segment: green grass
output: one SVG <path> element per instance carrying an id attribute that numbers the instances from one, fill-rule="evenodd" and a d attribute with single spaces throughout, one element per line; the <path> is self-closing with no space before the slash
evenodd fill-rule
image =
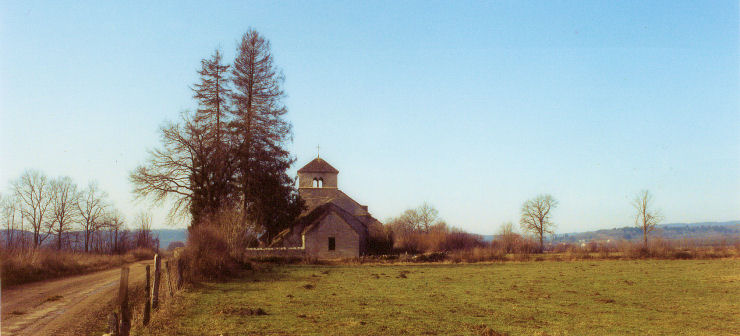
<path id="1" fill-rule="evenodd" d="M 498 333 L 516 335 L 621 335 L 625 334 L 694 335 L 740 335 L 740 259 L 726 260 L 663 260 L 540 262 L 483 264 L 445 264 L 354 266 L 319 266 L 305 265 L 277 266 L 266 272 L 244 274 L 243 278 L 224 283 L 205 283 L 183 293 L 179 303 L 165 309 L 149 329 L 137 330 L 139 334 L 170 335 L 284 335 L 301 334 L 376 335 L 420 334 L 491 335 Z M 253 314 L 257 308 L 263 309 L 268 315 Z"/>

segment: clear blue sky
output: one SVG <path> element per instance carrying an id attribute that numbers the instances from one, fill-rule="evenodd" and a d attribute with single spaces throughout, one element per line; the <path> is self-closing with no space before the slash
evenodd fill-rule
<path id="1" fill-rule="evenodd" d="M 521 202 L 540 193 L 551 193 L 561 204 L 553 213 L 560 233 L 632 225 L 630 199 L 639 189 L 651 189 L 668 222 L 740 220 L 740 99 L 739 10 L 737 1 L 495 1 L 400 1 L 311 1 L 203 3 L 187 2 L 96 2 L 4 1 L 0 3 L 0 186 L 3 190 L 27 168 L 38 168 L 50 176 L 69 175 L 82 186 L 96 179 L 129 219 L 148 204 L 133 202 L 127 175 L 158 142 L 158 125 L 194 107 L 190 89 L 201 60 L 219 46 L 231 60 L 238 38 L 251 26 L 271 40 L 276 63 L 284 70 L 289 117 L 295 128 L 292 150 L 298 160 L 293 172 L 313 158 L 320 143 L 322 156 L 340 171 L 339 186 L 382 220 L 428 200 L 448 223 L 476 233 L 493 233 L 503 221 L 517 221 Z"/>

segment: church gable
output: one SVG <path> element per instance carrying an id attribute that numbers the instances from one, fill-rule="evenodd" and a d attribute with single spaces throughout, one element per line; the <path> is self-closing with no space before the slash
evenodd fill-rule
<path id="1" fill-rule="evenodd" d="M 303 233 L 303 237 L 305 244 L 306 253 L 323 258 L 337 258 L 358 257 L 361 253 L 360 246 L 361 236 L 350 223 L 336 211 L 330 211 L 306 228 Z"/>

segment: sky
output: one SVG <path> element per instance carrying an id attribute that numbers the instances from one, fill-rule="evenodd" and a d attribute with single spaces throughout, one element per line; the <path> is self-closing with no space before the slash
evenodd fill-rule
<path id="1" fill-rule="evenodd" d="M 291 151 L 297 160 L 290 176 L 318 154 L 339 170 L 339 188 L 368 208 L 381 221 L 428 201 L 448 224 L 476 233 L 492 234 L 506 221 L 517 223 L 522 202 L 541 194 L 548 193 L 560 202 L 552 217 L 560 233 L 633 225 L 631 200 L 639 190 L 650 189 L 667 223 L 740 220 L 740 12 L 737 1 L 259 1 L 207 2 L 163 1 L 97 2 L 1 1 L 0 6 L 0 192 L 5 193 L 25 169 L 37 169 L 50 176 L 70 176 L 82 187 L 96 180 L 130 223 L 139 211 L 154 211 L 155 227 L 166 228 L 163 208 L 151 208 L 150 202 L 134 200 L 128 175 L 158 143 L 158 126 L 195 107 L 190 87 L 196 82 L 201 60 L 220 47 L 227 61 L 233 60 L 238 39 L 251 27 L 270 40 L 275 62 L 285 74 L 287 117 L 295 127 Z"/>

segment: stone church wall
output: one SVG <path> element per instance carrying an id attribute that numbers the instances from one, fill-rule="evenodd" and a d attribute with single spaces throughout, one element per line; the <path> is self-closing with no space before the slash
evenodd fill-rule
<path id="1" fill-rule="evenodd" d="M 322 219 L 318 226 L 306 233 L 305 240 L 306 254 L 322 258 L 348 258 L 359 257 L 360 242 L 358 233 L 347 224 L 341 217 L 334 213 L 330 213 L 326 217 Z M 335 251 L 328 251 L 329 241 L 329 237 L 335 237 Z"/>
<path id="2" fill-rule="evenodd" d="M 250 248 L 246 249 L 244 253 L 246 257 L 258 258 L 263 257 L 302 257 L 306 256 L 306 250 L 302 247 L 278 247 L 276 248 Z"/>

